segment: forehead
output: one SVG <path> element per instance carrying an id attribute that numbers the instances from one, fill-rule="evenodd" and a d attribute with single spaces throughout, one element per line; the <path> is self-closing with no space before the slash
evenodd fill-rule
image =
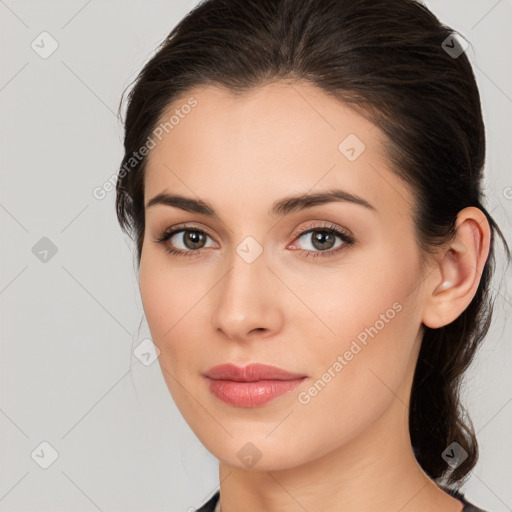
<path id="1" fill-rule="evenodd" d="M 186 193 L 221 203 L 239 198 L 248 206 L 256 196 L 272 200 L 291 193 L 305 193 L 310 190 L 338 187 L 365 197 L 374 205 L 401 198 L 407 203 L 410 199 L 406 185 L 391 172 L 383 148 L 384 135 L 376 125 L 344 104 L 313 85 L 304 83 L 274 82 L 237 95 L 222 87 L 210 86 L 193 89 L 173 102 L 162 115 L 160 126 L 169 123 L 149 155 L 145 178 L 145 204 L 153 196 L 165 190 Z M 193 108 L 183 107 L 195 103 Z"/>

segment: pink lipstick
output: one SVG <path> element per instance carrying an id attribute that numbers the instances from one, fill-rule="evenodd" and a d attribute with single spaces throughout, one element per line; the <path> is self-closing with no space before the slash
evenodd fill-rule
<path id="1" fill-rule="evenodd" d="M 219 399 L 233 406 L 251 408 L 260 406 L 281 395 L 290 392 L 302 383 L 307 376 L 300 374 L 292 373 L 278 367 L 261 364 L 250 364 L 244 367 L 239 367 L 233 364 L 229 363 L 213 367 L 203 374 L 207 379 L 210 391 Z"/>

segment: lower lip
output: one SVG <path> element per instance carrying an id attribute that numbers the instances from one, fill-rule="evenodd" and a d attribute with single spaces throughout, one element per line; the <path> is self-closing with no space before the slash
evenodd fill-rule
<path id="1" fill-rule="evenodd" d="M 210 391 L 219 399 L 231 405 L 238 407 L 254 408 L 260 406 L 281 395 L 290 392 L 302 383 L 306 377 L 290 380 L 264 380 L 253 382 L 240 382 L 225 380 L 216 380 L 207 378 Z"/>

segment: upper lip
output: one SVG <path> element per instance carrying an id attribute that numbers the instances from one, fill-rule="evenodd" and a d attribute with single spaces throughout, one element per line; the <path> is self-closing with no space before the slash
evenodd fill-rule
<path id="1" fill-rule="evenodd" d="M 215 366 L 206 371 L 203 375 L 209 378 L 219 380 L 229 380 L 241 382 L 253 382 L 263 380 L 291 380 L 306 377 L 302 374 L 292 373 L 278 367 L 264 364 L 253 363 L 243 367 L 239 367 L 231 363 L 227 363 Z"/>

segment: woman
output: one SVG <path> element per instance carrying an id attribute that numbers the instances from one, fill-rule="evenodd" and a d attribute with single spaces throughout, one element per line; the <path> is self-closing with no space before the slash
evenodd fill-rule
<path id="1" fill-rule="evenodd" d="M 129 95 L 125 123 L 125 155 L 118 175 L 116 208 L 120 224 L 136 241 L 141 298 L 167 387 L 185 419 L 206 448 L 219 460 L 220 489 L 200 511 L 444 511 L 478 510 L 457 490 L 478 459 L 476 435 L 461 413 L 458 391 L 462 376 L 489 327 L 491 311 L 490 284 L 494 262 L 494 238 L 502 233 L 483 205 L 482 188 L 485 141 L 479 94 L 468 59 L 451 29 L 441 24 L 423 5 L 411 0 L 204 0 L 177 25 L 139 75 Z"/>

